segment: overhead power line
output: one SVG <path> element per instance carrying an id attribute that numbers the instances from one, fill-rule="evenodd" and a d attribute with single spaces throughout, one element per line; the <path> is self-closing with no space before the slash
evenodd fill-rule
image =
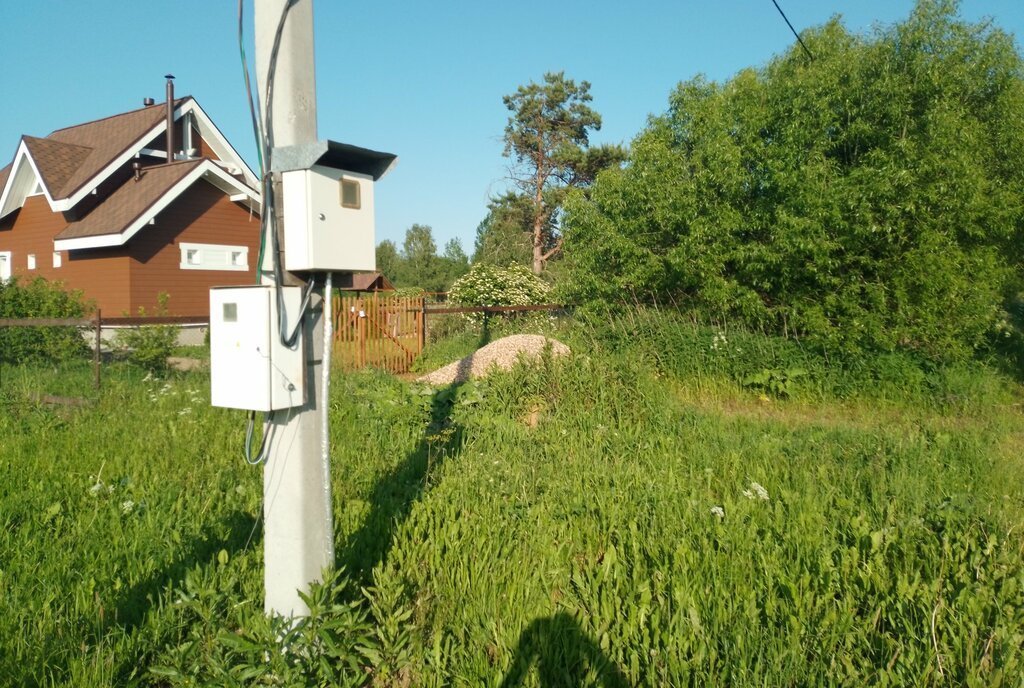
<path id="1" fill-rule="evenodd" d="M 803 41 L 799 34 L 795 29 L 776 0 L 772 0 L 775 7 L 786 23 L 789 28 L 800 44 L 807 56 L 813 61 L 814 57 Z"/>

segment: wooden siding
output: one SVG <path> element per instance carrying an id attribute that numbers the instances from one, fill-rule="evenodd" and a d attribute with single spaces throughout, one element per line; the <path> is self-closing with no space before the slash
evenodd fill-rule
<path id="1" fill-rule="evenodd" d="M 202 136 L 197 127 L 192 127 L 193 145 L 197 150 L 197 157 L 206 157 L 217 160 L 219 157 L 213 150 Z"/>
<path id="2" fill-rule="evenodd" d="M 12 274 L 28 279 L 38 276 L 63 283 L 67 288 L 83 290 L 85 298 L 92 301 L 108 315 L 118 315 L 130 309 L 129 286 L 129 261 L 123 249 L 98 249 L 86 251 L 61 251 L 62 267 L 53 268 L 53 237 L 67 225 L 61 213 L 52 212 L 44 196 L 30 196 L 21 210 L 0 222 L 0 251 L 12 251 Z M 36 256 L 36 270 L 27 270 L 27 257 L 30 253 Z"/>
<path id="3" fill-rule="evenodd" d="M 205 181 L 199 180 L 157 216 L 155 224 L 146 226 L 129 241 L 131 309 L 134 315 L 141 306 L 149 312 L 157 306 L 158 295 L 164 291 L 170 295 L 168 306 L 170 314 L 185 315 L 208 315 L 210 287 L 251 284 L 255 283 L 255 268 L 257 259 L 260 221 L 259 216 L 241 205 L 231 202 L 226 194 Z M 181 242 L 248 246 L 248 271 L 219 270 L 184 270 L 180 268 L 181 257 L 180 246 Z"/>

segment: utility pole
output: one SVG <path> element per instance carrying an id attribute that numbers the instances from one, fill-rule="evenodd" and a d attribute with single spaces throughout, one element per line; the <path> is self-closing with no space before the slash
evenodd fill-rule
<path id="1" fill-rule="evenodd" d="M 304 318 L 303 335 L 306 354 L 305 403 L 300 407 L 275 412 L 268 429 L 270 439 L 264 471 L 264 504 L 265 612 L 286 617 L 303 616 L 309 611 L 297 593 L 308 590 L 310 583 L 321 579 L 322 570 L 334 566 L 333 522 L 330 483 L 323 452 L 326 408 L 320 407 L 324 319 L 330 316 L 330 303 L 316 293 Z M 257 84 L 265 135 L 269 115 L 275 148 L 317 141 L 315 79 L 313 45 L 313 0 L 255 0 L 255 37 Z M 264 264 L 259 267 L 263 284 L 275 284 L 272 260 L 284 261 L 281 182 L 276 178 L 273 189 L 273 203 L 282 250 L 279 256 L 271 255 L 272 237 L 264 237 L 267 249 Z M 283 11 L 288 11 L 275 61 L 271 64 L 275 38 Z M 267 112 L 267 85 L 273 81 L 272 101 Z M 302 284 L 302 280 L 285 273 L 286 284 Z M 299 313 L 288 313 L 289 326 L 295 323 Z"/>

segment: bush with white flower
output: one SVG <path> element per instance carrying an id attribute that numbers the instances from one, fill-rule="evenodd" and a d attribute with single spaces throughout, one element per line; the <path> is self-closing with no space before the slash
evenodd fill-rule
<path id="1" fill-rule="evenodd" d="M 527 267 L 520 265 L 511 265 L 504 267 L 478 263 L 473 266 L 468 273 L 454 282 L 448 293 L 448 299 L 451 303 L 466 306 L 524 306 L 546 303 L 552 288 L 536 276 Z M 482 314 L 470 314 L 466 316 L 473 322 L 480 322 L 483 318 Z"/>

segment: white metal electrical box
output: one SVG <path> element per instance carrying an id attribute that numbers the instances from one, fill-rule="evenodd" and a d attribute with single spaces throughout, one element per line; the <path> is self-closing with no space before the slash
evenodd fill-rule
<path id="1" fill-rule="evenodd" d="M 351 272 L 375 270 L 374 185 L 396 165 L 396 156 L 330 140 L 321 140 L 273 149 L 272 155 L 272 171 L 281 175 L 283 199 L 282 205 L 284 225 L 284 268 L 288 271 Z"/>
<path id="2" fill-rule="evenodd" d="M 305 361 L 301 328 L 295 344 L 289 348 L 281 341 L 275 286 L 214 287 L 210 291 L 210 332 L 211 404 L 215 406 L 267 412 L 300 406 L 305 402 Z M 282 291 L 288 330 L 293 330 L 300 317 L 301 287 L 281 287 Z"/>
<path id="3" fill-rule="evenodd" d="M 285 256 L 285 270 L 292 271 L 375 271 L 374 184 L 370 175 L 316 165 L 308 169 L 282 173 Z"/>

